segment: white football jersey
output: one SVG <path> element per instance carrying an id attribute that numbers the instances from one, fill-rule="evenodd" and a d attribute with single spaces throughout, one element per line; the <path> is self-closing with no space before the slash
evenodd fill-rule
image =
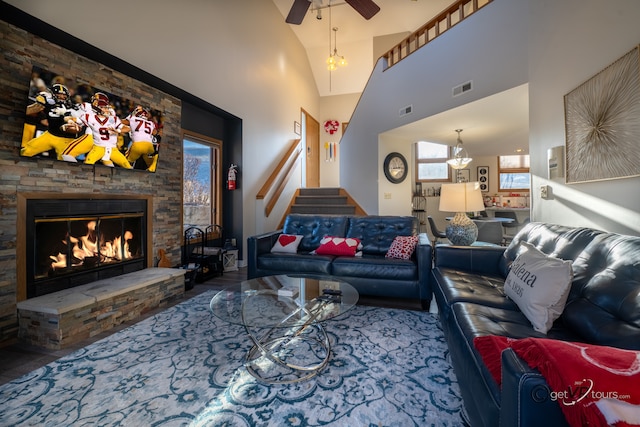
<path id="1" fill-rule="evenodd" d="M 132 115 L 129 115 L 127 118 L 129 125 L 131 129 L 129 133 L 132 141 L 135 142 L 145 141 L 146 142 L 153 142 L 153 134 L 156 127 L 154 122 L 145 118 Z"/>
<path id="2" fill-rule="evenodd" d="M 117 134 L 124 125 L 118 117 L 114 115 L 104 116 L 93 113 L 89 113 L 87 114 L 83 114 L 80 118 L 81 122 L 86 126 L 92 130 L 93 142 L 96 146 L 116 148 L 118 139 Z"/>

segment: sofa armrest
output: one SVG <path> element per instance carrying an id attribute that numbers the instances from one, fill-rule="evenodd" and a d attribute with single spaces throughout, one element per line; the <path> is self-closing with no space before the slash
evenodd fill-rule
<path id="1" fill-rule="evenodd" d="M 264 254 L 269 253 L 280 235 L 282 234 L 282 230 L 278 230 L 258 235 L 247 237 L 247 264 L 248 268 L 247 275 L 248 280 L 258 277 L 257 270 L 257 264 L 258 256 Z"/>
<path id="2" fill-rule="evenodd" d="M 568 425 L 557 401 L 552 399 L 549 386 L 538 370 L 530 368 L 527 363 L 520 359 L 511 348 L 503 350 L 501 359 L 502 365 L 502 383 L 501 398 L 500 427 L 567 427 Z"/>
<path id="3" fill-rule="evenodd" d="M 418 243 L 416 247 L 416 254 L 418 270 L 418 279 L 420 290 L 420 299 L 424 310 L 428 310 L 432 297 L 432 287 L 431 283 L 432 277 L 432 272 L 433 251 L 432 244 L 427 234 L 428 233 L 420 233 Z"/>
<path id="4" fill-rule="evenodd" d="M 497 246 L 486 246 L 470 247 L 441 245 L 437 245 L 434 252 L 435 267 L 448 268 L 474 272 L 480 274 L 500 274 L 500 262 L 506 248 Z"/>

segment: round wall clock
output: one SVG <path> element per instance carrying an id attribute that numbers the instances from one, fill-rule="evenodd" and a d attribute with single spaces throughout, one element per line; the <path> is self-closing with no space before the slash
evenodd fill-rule
<path id="1" fill-rule="evenodd" d="M 386 177 L 389 181 L 396 184 L 402 182 L 406 178 L 408 171 L 408 166 L 407 162 L 405 158 L 402 154 L 396 152 L 392 152 L 387 155 L 384 161 L 383 170 Z"/>

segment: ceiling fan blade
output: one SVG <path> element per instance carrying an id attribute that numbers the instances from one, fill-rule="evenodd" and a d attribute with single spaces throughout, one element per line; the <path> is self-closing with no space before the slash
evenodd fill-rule
<path id="1" fill-rule="evenodd" d="M 376 14 L 380 11 L 380 7 L 375 3 L 371 0 L 344 0 L 351 6 L 360 14 L 366 19 L 369 20 Z"/>
<path id="2" fill-rule="evenodd" d="M 309 0 L 294 0 L 293 4 L 286 19 L 286 23 L 300 25 L 302 22 L 311 3 Z"/>

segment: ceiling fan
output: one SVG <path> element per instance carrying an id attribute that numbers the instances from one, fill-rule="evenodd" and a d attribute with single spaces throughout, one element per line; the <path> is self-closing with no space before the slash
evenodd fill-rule
<path id="1" fill-rule="evenodd" d="M 305 15 L 313 0 L 295 0 L 285 21 L 290 24 L 301 25 Z M 380 11 L 380 7 L 371 0 L 345 0 L 345 2 L 351 6 L 367 20 L 371 19 L 374 15 Z"/>

